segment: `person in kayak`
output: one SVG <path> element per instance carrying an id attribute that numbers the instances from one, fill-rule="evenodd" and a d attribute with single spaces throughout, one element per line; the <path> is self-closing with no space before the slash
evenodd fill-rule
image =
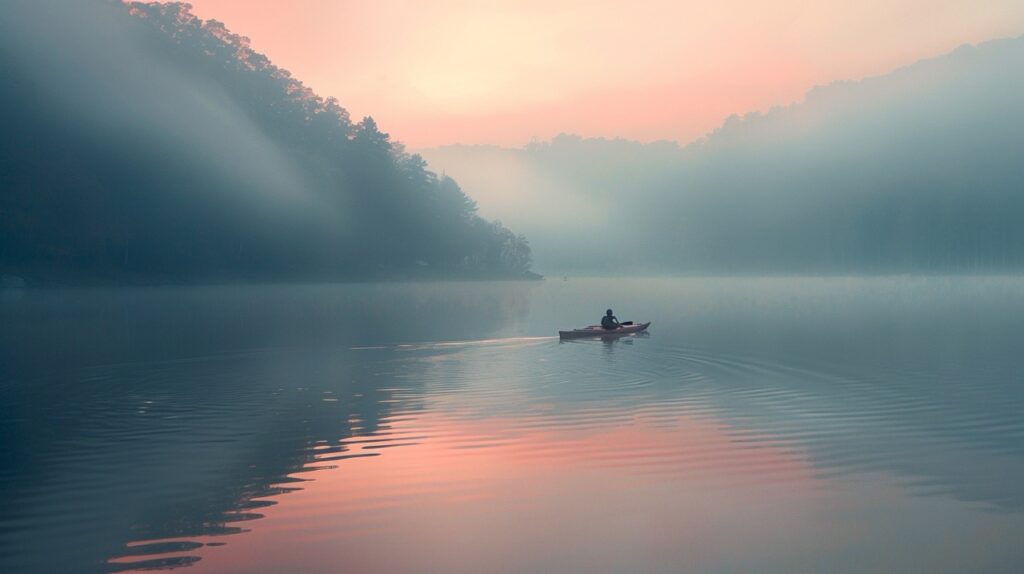
<path id="1" fill-rule="evenodd" d="M 617 318 L 613 314 L 613 309 L 607 309 L 606 314 L 601 320 L 601 325 L 604 329 L 609 330 L 614 330 L 619 328 L 620 324 Z"/>

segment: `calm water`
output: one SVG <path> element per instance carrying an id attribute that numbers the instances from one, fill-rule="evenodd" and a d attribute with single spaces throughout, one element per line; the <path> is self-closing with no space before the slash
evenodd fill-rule
<path id="1" fill-rule="evenodd" d="M 1024 569 L 1024 347 L 1024 280 L 1013 278 L 551 280 L 545 282 L 296 286 L 5 292 L 0 301 L 0 572 L 106 572 L 189 565 L 194 573 L 767 572 L 1018 572 Z M 623 319 L 654 320 L 649 336 L 560 343 L 553 332 L 594 322 L 608 305 Z"/>

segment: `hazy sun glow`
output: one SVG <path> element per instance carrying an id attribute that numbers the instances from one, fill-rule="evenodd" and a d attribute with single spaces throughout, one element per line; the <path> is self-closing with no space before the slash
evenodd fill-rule
<path id="1" fill-rule="evenodd" d="M 687 141 L 706 133 L 731 113 L 745 113 L 797 101 L 813 85 L 883 73 L 913 61 L 947 52 L 962 44 L 1024 33 L 1024 3 L 1014 0 L 973 2 L 949 0 L 866 0 L 862 2 L 782 0 L 773 2 L 717 1 L 624 2 L 611 0 L 464 2 L 454 0 L 361 2 L 313 0 L 289 3 L 246 0 L 191 0 L 198 16 L 221 20 L 321 94 L 335 96 L 357 117 L 371 113 L 386 130 L 413 147 L 458 143 L 523 144 L 532 137 L 546 138 L 562 132 L 645 140 L 664 139 Z"/>

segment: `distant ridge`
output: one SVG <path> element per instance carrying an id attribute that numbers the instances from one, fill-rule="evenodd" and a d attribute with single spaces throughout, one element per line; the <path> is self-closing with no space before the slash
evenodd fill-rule
<path id="1" fill-rule="evenodd" d="M 1024 35 L 967 46 L 878 76 L 815 87 L 800 103 L 727 119 L 717 130 L 681 148 L 670 142 L 641 143 L 612 139 L 586 139 L 565 135 L 517 149 L 455 146 L 420 151 L 432 166 L 459 178 L 489 216 L 501 218 L 529 234 L 538 253 L 538 266 L 548 271 L 607 272 L 626 270 L 660 273 L 1014 273 L 1024 269 L 1024 227 L 1017 223 L 1024 214 L 1024 106 Z M 473 165 L 502 164 L 506 180 L 528 181 L 543 193 L 528 197 L 531 204 L 545 203 L 545 217 L 538 223 L 505 215 L 529 209 L 527 202 L 490 205 L 483 175 Z M 586 213 L 573 232 L 587 241 L 574 241 L 545 223 L 570 219 L 574 213 Z M 509 194 L 499 184 L 489 184 L 493 197 Z"/>

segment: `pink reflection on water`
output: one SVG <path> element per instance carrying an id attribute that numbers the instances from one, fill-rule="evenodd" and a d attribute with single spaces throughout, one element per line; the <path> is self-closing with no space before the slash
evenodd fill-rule
<path id="1" fill-rule="evenodd" d="M 792 522 L 806 520 L 808 495 L 816 483 L 802 455 L 776 446 L 753 446 L 735 441 L 721 424 L 709 419 L 634 420 L 608 427 L 575 428 L 525 424 L 525 419 L 460 419 L 433 414 L 394 422 L 387 441 L 349 440 L 352 453 L 381 453 L 377 456 L 310 465 L 335 464 L 336 468 L 313 473 L 315 480 L 264 511 L 266 518 L 246 524 L 252 532 L 226 539 L 227 545 L 189 552 L 202 558 L 193 570 L 216 572 L 485 572 L 580 571 L 584 572 L 667 571 L 700 567 L 703 561 L 727 551 L 722 545 L 742 544 L 746 552 L 770 551 L 778 544 L 794 545 Z"/>

